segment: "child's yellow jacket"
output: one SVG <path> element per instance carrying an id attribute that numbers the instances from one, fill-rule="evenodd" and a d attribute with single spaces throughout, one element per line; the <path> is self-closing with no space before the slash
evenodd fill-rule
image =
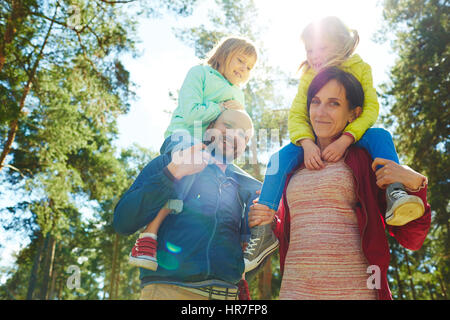
<path id="1" fill-rule="evenodd" d="M 376 91 L 373 86 L 373 82 L 371 68 L 368 64 L 364 62 L 358 54 L 354 54 L 338 67 L 342 70 L 352 74 L 361 82 L 365 97 L 364 100 L 363 110 L 360 116 L 346 127 L 344 131 L 349 133 L 354 137 L 355 142 L 359 140 L 366 130 L 372 126 L 376 121 L 379 113 L 379 106 Z M 301 76 L 297 94 L 293 102 L 289 113 L 288 122 L 288 128 L 291 142 L 300 146 L 299 140 L 306 138 L 315 139 L 310 123 L 306 105 L 307 101 L 307 93 L 309 85 L 317 73 L 317 72 L 310 68 Z"/>

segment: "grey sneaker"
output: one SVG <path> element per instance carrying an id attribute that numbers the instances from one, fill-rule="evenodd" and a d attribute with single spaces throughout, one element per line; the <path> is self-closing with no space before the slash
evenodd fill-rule
<path id="1" fill-rule="evenodd" d="M 385 217 L 385 220 L 388 225 L 401 226 L 420 217 L 424 214 L 424 206 L 423 202 L 420 198 L 416 196 L 410 195 L 406 192 L 404 186 L 400 183 L 393 183 L 387 187 L 386 191 L 387 209 Z"/>
<path id="2" fill-rule="evenodd" d="M 248 245 L 244 253 L 245 272 L 255 269 L 265 258 L 278 248 L 279 242 L 272 231 L 271 224 L 266 225 L 258 226 L 251 228 L 251 237 Z"/>
<path id="3" fill-rule="evenodd" d="M 170 214 L 176 214 L 180 213 L 183 209 L 183 200 L 175 199 L 169 199 L 167 203 L 165 204 L 164 208 L 172 209 L 171 210 Z"/>

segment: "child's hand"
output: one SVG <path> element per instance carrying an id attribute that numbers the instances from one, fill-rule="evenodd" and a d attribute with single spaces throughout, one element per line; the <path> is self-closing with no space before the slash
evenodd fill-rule
<path id="1" fill-rule="evenodd" d="M 341 159 L 346 150 L 353 142 L 353 138 L 346 135 L 341 135 L 337 140 L 333 142 L 325 148 L 322 154 L 322 158 L 326 161 L 331 162 L 336 162 Z"/>
<path id="2" fill-rule="evenodd" d="M 307 168 L 311 170 L 319 170 L 325 167 L 321 158 L 321 153 L 320 149 L 312 140 L 308 139 L 304 139 L 300 141 L 304 151 L 304 163 L 306 167 Z"/>
<path id="3" fill-rule="evenodd" d="M 221 104 L 225 109 L 238 110 L 244 110 L 244 106 L 238 101 L 234 100 L 228 100 L 226 101 L 221 103 Z"/>

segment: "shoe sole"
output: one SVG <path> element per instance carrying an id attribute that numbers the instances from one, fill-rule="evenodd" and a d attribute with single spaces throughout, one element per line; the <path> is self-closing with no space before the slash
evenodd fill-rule
<path id="1" fill-rule="evenodd" d="M 270 254 L 278 248 L 279 244 L 278 238 L 272 245 L 268 247 L 258 255 L 258 257 L 251 261 L 245 264 L 245 271 L 243 272 L 248 272 L 254 269 Z"/>
<path id="2" fill-rule="evenodd" d="M 386 219 L 386 224 L 394 226 L 401 226 L 406 224 L 416 219 L 421 217 L 424 213 L 424 207 L 423 203 L 421 199 L 415 196 L 403 200 L 394 206 L 390 211 L 386 213 L 387 218 Z"/>
<path id="3" fill-rule="evenodd" d="M 134 266 L 139 267 L 150 270 L 155 271 L 157 270 L 158 264 L 155 260 L 151 260 L 144 258 L 137 258 L 130 256 L 129 257 L 129 264 L 133 265 Z"/>

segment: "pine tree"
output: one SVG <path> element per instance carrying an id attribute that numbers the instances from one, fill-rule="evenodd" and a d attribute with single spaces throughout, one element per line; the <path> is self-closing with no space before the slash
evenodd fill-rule
<path id="1" fill-rule="evenodd" d="M 402 274 L 414 282 L 404 286 L 412 298 L 444 298 L 450 281 L 450 225 L 449 221 L 450 189 L 449 183 L 450 179 L 450 154 L 449 150 L 450 122 L 449 94 L 450 80 L 450 32 L 449 28 L 450 14 L 449 0 L 385 0 L 383 13 L 384 27 L 380 32 L 380 41 L 390 40 L 397 57 L 395 64 L 390 71 L 390 81 L 383 86 L 383 104 L 388 112 L 383 122 L 394 129 L 394 137 L 398 152 L 406 163 L 429 178 L 428 197 L 432 210 L 432 224 L 428 238 L 423 248 L 418 253 L 410 254 L 405 251 L 401 255 L 397 249 L 393 252 L 399 265 L 410 265 L 411 270 L 404 270 Z M 433 253 L 423 255 L 423 251 Z M 415 275 L 413 270 L 420 270 Z M 412 259 L 416 256 L 422 259 Z"/>

